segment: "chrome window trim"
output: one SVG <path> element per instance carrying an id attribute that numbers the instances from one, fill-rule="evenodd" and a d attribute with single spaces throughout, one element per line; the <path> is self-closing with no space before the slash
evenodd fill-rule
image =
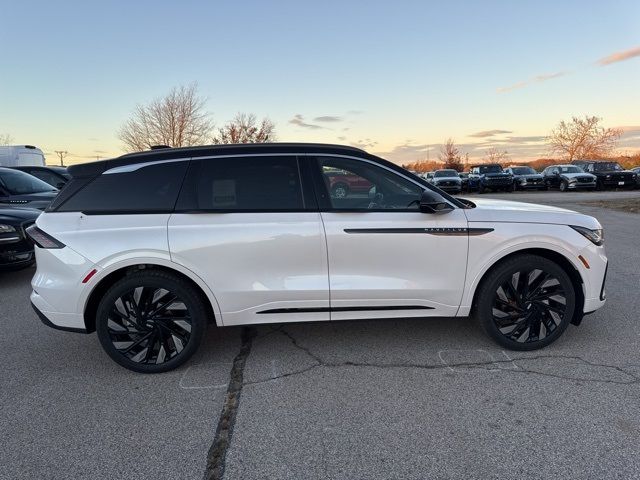
<path id="1" fill-rule="evenodd" d="M 102 173 L 102 175 L 116 174 L 121 173 L 128 173 L 133 172 L 145 167 L 158 164 L 173 163 L 192 160 L 190 156 L 185 158 L 173 159 L 152 161 L 141 163 L 136 163 L 112 168 Z"/>

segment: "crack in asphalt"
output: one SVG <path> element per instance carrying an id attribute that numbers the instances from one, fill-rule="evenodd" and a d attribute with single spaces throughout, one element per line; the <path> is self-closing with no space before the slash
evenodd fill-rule
<path id="1" fill-rule="evenodd" d="M 431 370 L 440 370 L 456 368 L 467 369 L 480 369 L 487 370 L 486 367 L 504 364 L 513 364 L 518 368 L 499 369 L 502 371 L 515 373 L 532 374 L 579 382 L 585 382 L 626 385 L 634 384 L 640 382 L 640 377 L 616 365 L 612 365 L 592 362 L 581 357 L 573 355 L 549 354 L 479 362 L 467 362 L 436 364 L 424 364 L 407 362 L 403 363 L 380 363 L 347 361 L 343 362 L 329 362 L 324 360 L 310 349 L 300 344 L 294 336 L 283 328 L 277 328 L 268 333 L 281 333 L 289 339 L 293 346 L 302 351 L 313 360 L 314 364 L 304 368 L 264 379 L 245 382 L 244 385 L 255 385 L 302 374 L 317 368 L 364 367 L 386 369 L 397 369 L 401 368 Z M 515 361 L 524 362 L 546 359 L 553 360 L 562 359 L 578 361 L 588 366 L 612 369 L 630 380 L 622 380 L 569 376 L 539 371 L 514 364 Z"/>
<path id="2" fill-rule="evenodd" d="M 226 455 L 231 441 L 241 394 L 244 383 L 243 378 L 246 361 L 250 353 L 256 330 L 250 327 L 243 327 L 241 335 L 241 343 L 240 350 L 234 359 L 227 391 L 222 410 L 219 417 L 215 435 L 207 456 L 207 463 L 203 479 L 208 480 L 218 480 L 223 479 Z"/>

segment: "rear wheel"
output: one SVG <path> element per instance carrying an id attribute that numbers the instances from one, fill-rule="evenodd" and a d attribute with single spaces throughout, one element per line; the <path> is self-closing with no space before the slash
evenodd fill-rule
<path id="1" fill-rule="evenodd" d="M 475 316 L 489 336 L 502 346 L 514 350 L 532 350 L 541 348 L 555 341 L 565 330 L 573 317 L 575 306 L 575 291 L 569 276 L 559 265 L 548 259 L 533 255 L 519 255 L 499 264 L 483 281 L 477 293 L 478 300 L 475 309 Z"/>
<path id="2" fill-rule="evenodd" d="M 156 373 L 171 370 L 179 366 L 189 359 L 197 350 L 203 338 L 207 322 L 207 311 L 200 295 L 184 280 L 172 274 L 150 270 L 142 270 L 129 275 L 118 281 L 108 290 L 98 306 L 96 322 L 96 328 L 99 339 L 105 351 L 112 359 L 125 368 L 142 373 Z"/>

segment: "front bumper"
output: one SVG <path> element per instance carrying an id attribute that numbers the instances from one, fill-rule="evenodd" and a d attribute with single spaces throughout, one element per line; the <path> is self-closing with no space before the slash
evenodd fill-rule
<path id="1" fill-rule="evenodd" d="M 591 183 L 573 182 L 575 183 L 569 183 L 568 185 L 568 189 L 574 190 L 583 189 L 594 189 L 596 188 L 596 184 L 595 182 Z"/>
<path id="2" fill-rule="evenodd" d="M 24 265 L 28 265 L 34 261 L 34 251 L 33 246 L 27 239 L 20 239 L 16 241 L 8 243 L 0 243 L 0 268 L 5 267 L 15 267 Z"/>

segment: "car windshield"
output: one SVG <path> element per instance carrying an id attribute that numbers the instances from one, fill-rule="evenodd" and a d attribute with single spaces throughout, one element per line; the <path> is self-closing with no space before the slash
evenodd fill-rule
<path id="1" fill-rule="evenodd" d="M 439 170 L 434 173 L 435 178 L 436 177 L 457 177 L 458 175 L 456 171 L 454 170 Z"/>
<path id="2" fill-rule="evenodd" d="M 0 172 L 0 184 L 12 195 L 19 195 L 56 191 L 53 187 L 45 182 L 31 175 L 21 171 L 16 170 L 14 171 L 4 171 Z"/>
<path id="3" fill-rule="evenodd" d="M 594 164 L 594 171 L 619 171 L 623 170 L 621 166 L 616 162 L 597 162 L 595 163 Z"/>
<path id="4" fill-rule="evenodd" d="M 584 171 L 583 170 L 576 166 L 560 166 L 559 169 L 561 173 L 581 173 Z"/>
<path id="5" fill-rule="evenodd" d="M 484 174 L 487 173 L 501 173 L 503 168 L 499 165 L 487 165 L 485 166 L 480 166 L 479 169 L 480 173 Z"/>
<path id="6" fill-rule="evenodd" d="M 531 167 L 513 167 L 512 170 L 514 174 L 519 175 L 525 175 L 536 174 L 537 172 Z"/>

